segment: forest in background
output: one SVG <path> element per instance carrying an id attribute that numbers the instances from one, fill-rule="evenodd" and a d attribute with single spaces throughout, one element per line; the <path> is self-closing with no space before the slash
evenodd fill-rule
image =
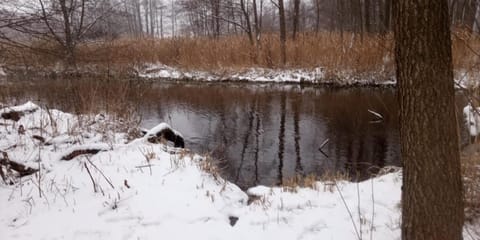
<path id="1" fill-rule="evenodd" d="M 347 71 L 357 74 L 374 74 L 386 77 L 393 75 L 392 0 L 181 0 L 95 0 L 41 0 L 21 1 L 5 0 L 0 5 L 0 64 L 13 68 L 58 68 L 60 62 L 63 68 L 90 66 L 113 69 L 130 69 L 145 63 L 159 63 L 189 69 L 212 70 L 227 68 L 238 69 L 252 67 L 279 68 L 310 68 L 321 67 L 331 72 Z M 454 69 L 470 71 L 477 68 L 475 63 L 480 43 L 476 36 L 479 31 L 480 2 L 471 0 L 449 0 L 449 10 L 453 32 Z"/>

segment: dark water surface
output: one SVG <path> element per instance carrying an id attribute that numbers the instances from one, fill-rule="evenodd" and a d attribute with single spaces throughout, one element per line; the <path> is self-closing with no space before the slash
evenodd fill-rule
<path id="1" fill-rule="evenodd" d="M 244 187 L 260 184 L 272 185 L 279 184 L 297 174 L 303 175 L 314 174 L 321 175 L 327 172 L 342 171 L 364 179 L 378 167 L 389 165 L 399 166 L 398 129 L 396 118 L 397 108 L 394 96 L 394 91 L 390 89 L 332 89 L 294 86 L 221 85 L 206 86 L 197 84 L 187 85 L 155 85 L 158 96 L 157 101 L 143 106 L 140 110 L 144 116 L 143 125 L 150 128 L 160 121 L 165 121 L 184 134 L 187 146 L 198 152 L 208 153 L 221 161 L 225 175 L 228 179 Z M 379 122 L 368 110 L 372 110 L 384 116 L 384 120 Z M 328 140 L 327 144 L 319 152 L 319 147 Z"/>
<path id="2" fill-rule="evenodd" d="M 394 90 L 377 88 L 347 88 L 336 89 L 320 87 L 292 85 L 215 84 L 172 83 L 154 83 L 138 92 L 149 93 L 132 97 L 140 101 L 138 111 L 142 116 L 142 127 L 151 128 L 160 122 L 167 122 L 184 135 L 187 147 L 198 153 L 207 153 L 217 159 L 223 170 L 223 176 L 244 188 L 258 184 L 271 185 L 280 184 L 297 175 L 304 176 L 310 174 L 322 175 L 328 172 L 340 171 L 360 180 L 365 179 L 380 168 L 389 165 L 400 166 L 398 112 Z M 63 110 L 69 110 L 63 106 L 54 104 L 63 100 L 58 96 L 54 97 L 40 88 L 31 87 L 16 93 L 18 97 L 23 94 L 27 96 L 36 96 L 40 101 L 44 100 Z M 375 111 L 384 117 L 381 121 L 367 110 Z M 327 141 L 320 152 L 319 147 Z"/>

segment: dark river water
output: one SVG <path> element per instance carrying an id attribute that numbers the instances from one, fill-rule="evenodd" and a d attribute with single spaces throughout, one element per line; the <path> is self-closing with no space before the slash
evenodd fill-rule
<path id="1" fill-rule="evenodd" d="M 142 115 L 141 127 L 150 128 L 161 122 L 166 122 L 185 136 L 186 146 L 195 152 L 209 154 L 217 160 L 222 170 L 223 176 L 244 188 L 260 184 L 267 185 L 278 185 L 298 175 L 303 176 L 314 174 L 319 176 L 329 173 L 338 172 L 347 173 L 354 180 L 366 179 L 380 168 L 389 165 L 400 166 L 398 112 L 394 89 L 370 88 L 333 88 L 293 85 L 263 85 L 222 83 L 218 84 L 168 83 L 155 83 L 142 90 L 142 95 L 135 95 L 131 98 L 139 102 L 137 111 Z M 10 94 L 19 100 L 34 96 L 34 100 L 44 101 L 63 110 L 68 110 L 69 106 L 60 103 L 62 96 L 55 96 L 34 84 L 29 87 Z M 380 120 L 368 110 L 381 114 L 384 118 Z M 459 100 L 459 107 L 465 106 L 463 101 Z"/>
<path id="2" fill-rule="evenodd" d="M 250 186 L 260 184 L 275 185 L 298 174 L 303 175 L 313 174 L 320 175 L 330 172 L 342 171 L 365 179 L 369 172 L 375 172 L 374 168 L 389 165 L 399 166 L 398 127 L 396 119 L 397 107 L 395 103 L 394 92 L 390 89 L 331 89 L 295 86 L 219 85 L 203 86 L 204 85 L 158 85 L 158 104 L 143 106 L 141 110 L 144 117 L 143 123 L 144 127 L 153 127 L 159 120 L 166 122 L 184 134 L 187 146 L 198 152 L 209 153 L 223 164 L 225 177 L 241 186 Z M 384 120 L 380 122 L 367 110 L 372 110 L 384 116 Z M 320 146 L 327 141 L 320 151 Z"/>

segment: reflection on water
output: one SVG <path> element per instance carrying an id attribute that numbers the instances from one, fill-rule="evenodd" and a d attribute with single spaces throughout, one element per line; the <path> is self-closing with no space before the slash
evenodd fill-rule
<path id="1" fill-rule="evenodd" d="M 157 93 L 156 101 L 149 101 L 140 108 L 143 118 L 144 127 L 151 127 L 160 121 L 166 121 L 184 134 L 187 146 L 198 152 L 206 152 L 223 162 L 225 177 L 243 187 L 261 184 L 271 185 L 280 184 L 286 179 L 299 175 L 315 174 L 320 175 L 328 171 L 343 171 L 362 180 L 380 167 L 400 164 L 398 143 L 397 108 L 393 89 L 333 89 L 293 86 L 213 85 L 209 86 L 193 84 L 158 84 L 153 91 Z M 372 110 L 383 115 L 385 119 L 380 122 L 367 110 Z M 319 146 L 328 139 L 328 143 L 319 152 Z"/>
<path id="2" fill-rule="evenodd" d="M 340 171 L 347 173 L 355 180 L 367 179 L 369 174 L 386 165 L 400 166 L 397 108 L 394 89 L 384 89 L 359 88 L 351 89 L 335 89 L 289 85 L 215 84 L 157 83 L 139 90 L 137 95 L 129 97 L 130 101 L 140 101 L 138 112 L 142 115 L 142 124 L 146 129 L 165 121 L 185 135 L 186 147 L 200 153 L 208 153 L 219 160 L 225 177 L 244 188 L 259 184 L 275 185 L 295 176 L 312 174 L 321 175 L 327 172 Z M 24 89 L 14 94 L 20 99 L 33 96 L 52 106 L 68 111 L 75 106 L 64 106 L 69 94 L 57 95 L 33 87 Z M 383 121 L 378 121 L 368 110 L 374 111 L 383 115 Z M 327 139 L 328 143 L 320 151 L 319 148 Z"/>

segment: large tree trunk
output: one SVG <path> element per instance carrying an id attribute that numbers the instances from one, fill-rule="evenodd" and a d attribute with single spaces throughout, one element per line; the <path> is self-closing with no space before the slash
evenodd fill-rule
<path id="1" fill-rule="evenodd" d="M 403 166 L 402 215 L 402 239 L 451 239 L 462 239 L 462 229 L 464 220 L 458 138 L 456 125 L 455 102 L 452 62 L 451 43 L 447 0 L 404 0 L 394 1 L 395 33 L 395 49 L 398 85 L 398 96 L 400 104 L 400 120 L 401 154 Z"/>

